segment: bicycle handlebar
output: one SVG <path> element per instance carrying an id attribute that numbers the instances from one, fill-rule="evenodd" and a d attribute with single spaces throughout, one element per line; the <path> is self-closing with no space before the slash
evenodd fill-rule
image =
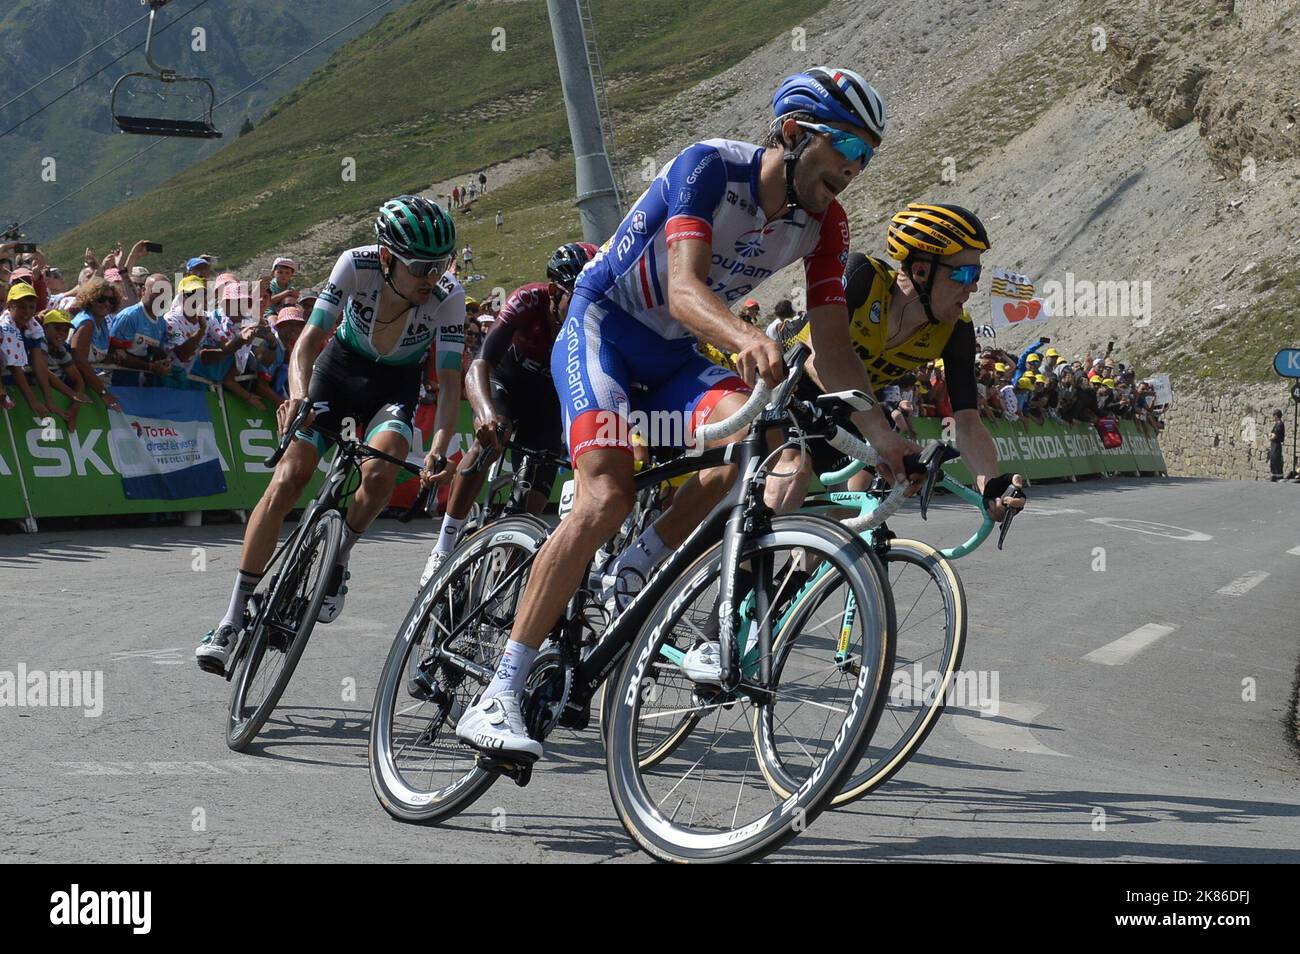
<path id="1" fill-rule="evenodd" d="M 397 458 L 357 440 L 345 438 L 337 432 L 314 423 L 312 427 L 330 440 L 342 446 L 351 446 L 356 455 L 365 459 L 378 459 L 395 465 L 416 477 L 421 475 L 423 469 L 405 460 Z M 306 418 L 313 410 L 313 406 L 304 401 L 294 419 L 286 430 L 276 450 L 264 460 L 264 467 L 275 468 L 284 455 Z"/>
<path id="2" fill-rule="evenodd" d="M 758 418 L 771 398 L 771 390 L 760 379 L 744 405 L 728 418 L 720 421 L 707 423 L 696 429 L 696 444 L 709 443 L 730 436 L 748 425 Z"/>

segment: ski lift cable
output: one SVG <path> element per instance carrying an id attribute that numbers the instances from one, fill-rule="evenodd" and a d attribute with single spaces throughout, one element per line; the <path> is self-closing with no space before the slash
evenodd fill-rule
<path id="1" fill-rule="evenodd" d="M 55 70 L 47 76 L 4 103 L 0 105 L 0 110 L 4 109 L 41 86 L 60 73 L 104 46 L 123 33 L 133 28 L 147 18 L 149 14 L 145 14 L 89 50 Z"/>
<path id="2" fill-rule="evenodd" d="M 7 129 L 0 133 L 0 139 L 13 131 L 79 88 L 128 55 L 144 45 L 144 40 L 130 48 L 108 63 L 47 103 Z M 199 8 L 205 5 L 210 0 L 200 0 L 195 5 L 157 30 L 155 36 L 179 22 Z"/>
<path id="3" fill-rule="evenodd" d="M 24 227 L 59 205 L 137 159 L 153 148 L 166 140 L 159 138 L 110 169 L 18 223 L 19 227 Z M 220 103 L 215 108 L 221 108 L 233 99 L 285 67 L 301 56 L 305 55 L 362 20 L 375 11 L 389 4 L 392 0 L 383 0 L 368 11 L 321 40 L 306 50 L 260 77 Z M 201 0 L 200 5 L 208 0 Z"/>

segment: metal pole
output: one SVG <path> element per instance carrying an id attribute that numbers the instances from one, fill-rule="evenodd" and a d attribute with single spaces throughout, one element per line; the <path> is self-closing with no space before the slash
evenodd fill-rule
<path id="1" fill-rule="evenodd" d="M 594 84 L 588 60 L 579 10 L 575 0 L 548 0 L 547 5 L 574 154 L 577 202 L 584 240 L 599 244 L 611 236 L 621 222 L 621 218 L 611 165 L 604 146 Z"/>

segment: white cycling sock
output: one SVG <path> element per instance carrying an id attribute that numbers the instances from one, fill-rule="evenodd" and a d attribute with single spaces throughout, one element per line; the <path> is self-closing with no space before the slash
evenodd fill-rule
<path id="1" fill-rule="evenodd" d="M 467 518 L 455 519 L 448 512 L 444 517 L 437 542 L 434 548 L 436 552 L 448 553 L 453 549 Z"/>
<path id="2" fill-rule="evenodd" d="M 508 640 L 494 677 L 482 694 L 480 701 L 485 701 L 504 691 L 521 692 L 530 668 L 539 650 L 524 645 L 513 640 Z"/>
<path id="3" fill-rule="evenodd" d="M 336 562 L 337 565 L 344 565 L 348 562 L 352 548 L 364 531 L 354 531 L 344 518 L 342 536 Z"/>
<path id="4" fill-rule="evenodd" d="M 639 536 L 635 542 L 614 561 L 609 571 L 609 575 L 616 576 L 625 568 L 635 570 L 643 579 L 648 577 L 653 569 L 668 553 L 669 549 L 663 542 L 652 525 Z"/>
<path id="5" fill-rule="evenodd" d="M 238 629 L 242 628 L 244 612 L 248 600 L 254 591 L 258 582 L 262 579 L 263 574 L 254 574 L 239 570 L 237 575 L 227 612 L 218 626 L 230 625 Z"/>

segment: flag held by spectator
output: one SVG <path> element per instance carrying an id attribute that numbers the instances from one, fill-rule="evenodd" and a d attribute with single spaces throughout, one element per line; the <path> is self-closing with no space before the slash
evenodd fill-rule
<path id="1" fill-rule="evenodd" d="M 1034 297 L 1035 287 L 1027 277 L 1000 268 L 994 270 L 990 291 L 992 324 L 995 329 L 1010 327 L 1025 323 L 1040 324 L 1052 315 L 1047 300 Z"/>
<path id="2" fill-rule="evenodd" d="M 111 425 L 110 448 L 115 467 L 122 476 L 124 496 L 130 500 L 151 499 L 178 500 L 224 493 L 227 489 L 216 444 L 215 433 L 204 391 L 120 387 L 114 389 L 124 413 L 108 412 Z"/>

